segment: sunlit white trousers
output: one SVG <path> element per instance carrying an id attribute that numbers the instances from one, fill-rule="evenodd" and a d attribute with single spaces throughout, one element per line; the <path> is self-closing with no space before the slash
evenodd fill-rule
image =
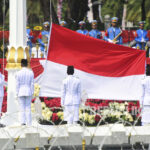
<path id="1" fill-rule="evenodd" d="M 31 104 L 32 96 L 20 96 L 22 97 L 18 97 L 19 105 L 19 113 L 20 111 L 19 115 L 19 119 L 21 124 L 24 124 L 31 125 L 32 121 L 31 116 Z"/>
<path id="2" fill-rule="evenodd" d="M 79 105 L 74 105 L 70 106 L 72 105 L 67 105 L 66 107 L 65 105 L 64 114 L 64 120 L 68 122 L 67 123 L 71 124 L 78 121 L 79 119 Z"/>
<path id="3" fill-rule="evenodd" d="M 150 105 L 144 105 L 143 108 L 141 118 L 142 125 L 149 124 L 150 124 Z"/>

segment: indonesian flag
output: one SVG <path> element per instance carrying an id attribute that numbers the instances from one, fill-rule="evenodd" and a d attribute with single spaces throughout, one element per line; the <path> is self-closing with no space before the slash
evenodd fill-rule
<path id="1" fill-rule="evenodd" d="M 85 90 L 88 95 L 88 98 L 99 99 L 129 100 L 139 100 L 142 92 L 141 81 L 144 76 L 145 68 L 145 52 L 141 50 L 138 50 L 127 47 L 114 44 L 110 43 L 84 35 L 60 26 L 53 23 L 51 27 L 51 32 L 49 44 L 49 49 L 47 59 L 42 77 L 40 81 L 41 89 L 41 96 L 60 97 L 61 93 L 61 87 L 63 79 L 68 75 L 66 73 L 68 65 L 73 65 L 75 68 L 75 74 L 81 81 L 82 90 Z"/>

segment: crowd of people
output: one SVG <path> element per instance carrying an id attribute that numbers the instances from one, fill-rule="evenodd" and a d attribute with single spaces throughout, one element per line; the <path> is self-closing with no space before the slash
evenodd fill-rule
<path id="1" fill-rule="evenodd" d="M 104 35 L 103 36 L 100 30 L 98 30 L 97 25 L 98 25 L 96 20 L 92 20 L 91 23 L 91 29 L 89 32 L 86 28 L 86 24 L 84 21 L 80 21 L 78 24 L 79 28 L 76 32 L 98 39 L 104 40 L 111 43 L 122 45 L 123 43 L 122 33 L 123 33 L 120 27 L 118 27 L 118 18 L 116 17 L 112 17 L 111 20 L 111 26 L 106 30 Z M 144 21 L 140 21 L 139 24 L 139 28 L 135 33 L 135 39 L 130 43 L 130 47 L 135 47 L 135 48 L 144 50 L 145 49 L 149 49 L 150 47 L 150 43 L 147 30 L 144 30 L 144 26 L 145 22 Z M 46 57 L 47 53 L 48 43 L 49 36 L 50 24 L 49 22 L 44 22 L 43 25 L 43 29 L 38 36 L 37 40 L 40 46 L 41 57 Z M 32 31 L 31 29 L 27 29 L 27 44 L 29 47 L 30 56 L 32 56 L 32 42 L 33 36 Z M 67 27 L 67 22 L 65 21 L 60 21 L 60 26 L 65 27 Z"/>
<path id="2" fill-rule="evenodd" d="M 16 99 L 18 99 L 19 107 L 20 113 L 21 111 L 20 121 L 21 125 L 30 125 L 32 124 L 31 113 L 31 102 L 34 91 L 34 73 L 26 66 L 28 66 L 28 62 L 26 59 L 22 59 L 21 62 L 22 69 L 16 73 Z M 74 67 L 72 66 L 68 66 L 67 71 L 68 77 L 63 81 L 62 88 L 61 105 L 65 108 L 64 111 L 64 118 L 67 122 L 69 124 L 76 124 L 79 119 L 79 105 L 81 101 L 81 84 L 79 79 L 73 76 L 74 72 Z M 83 34 L 94 38 L 104 40 L 108 42 L 121 45 L 122 43 L 122 31 L 117 25 L 118 21 L 118 17 L 113 17 L 111 20 L 111 25 L 112 26 L 107 29 L 103 38 L 101 33 L 97 28 L 97 22 L 98 21 L 94 20 L 91 22 L 91 28 L 93 28 L 89 31 L 85 28 L 85 24 L 86 25 L 84 21 L 80 21 L 79 24 L 79 28 L 76 32 L 80 33 L 78 34 Z M 142 124 L 150 123 L 149 113 L 150 101 L 150 76 L 149 78 L 150 72 L 150 67 L 148 67 L 147 71 L 147 75 L 143 81 L 140 81 L 143 83 L 141 83 L 143 87 L 143 94 L 141 100 L 141 106 L 142 106 L 145 113 L 142 114 Z M 138 49 L 145 49 L 145 45 L 146 46 L 150 47 L 150 43 L 148 38 L 147 36 L 147 32 L 148 31 L 144 30 L 144 26 L 145 22 L 141 21 L 140 23 L 139 21 L 139 28 L 136 32 L 136 36 L 134 40 L 134 41 L 131 42 L 131 46 L 135 46 L 140 48 Z M 38 41 L 40 45 L 40 49 L 44 57 L 46 55 L 47 51 L 48 42 L 49 36 L 49 32 L 50 26 L 49 22 L 43 22 L 44 30 L 40 32 L 39 36 L 38 37 Z M 4 77 L 0 72 L 0 112 L 1 114 L 1 110 L 4 93 Z M 27 43 L 30 48 L 29 47 L 30 57 L 32 53 L 32 44 L 31 40 L 33 39 L 32 29 L 27 29 Z M 66 21 L 61 21 L 60 26 L 64 27 L 68 26 Z M 4 127 L 4 125 L 0 124 L 0 127 Z"/>

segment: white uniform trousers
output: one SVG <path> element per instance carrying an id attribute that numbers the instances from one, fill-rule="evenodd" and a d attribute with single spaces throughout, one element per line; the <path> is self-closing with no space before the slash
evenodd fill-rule
<path id="1" fill-rule="evenodd" d="M 143 108 L 141 118 L 142 116 L 141 120 L 143 126 L 144 125 L 150 123 L 150 105 L 144 105 Z"/>
<path id="2" fill-rule="evenodd" d="M 1 117 L 2 105 L 3 101 L 3 97 L 0 97 L 0 117 Z"/>
<path id="3" fill-rule="evenodd" d="M 21 124 L 24 124 L 31 125 L 32 120 L 31 117 L 31 104 L 32 96 L 20 96 L 22 97 L 18 97 L 19 104 L 19 108 L 20 116 L 19 117 Z"/>
<path id="4" fill-rule="evenodd" d="M 72 122 L 77 122 L 79 119 L 79 105 L 67 105 L 65 106 L 64 115 L 64 120 L 68 122 L 70 124 L 74 123 Z"/>

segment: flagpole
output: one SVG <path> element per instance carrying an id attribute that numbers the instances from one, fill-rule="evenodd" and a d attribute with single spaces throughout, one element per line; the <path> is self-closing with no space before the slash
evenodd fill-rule
<path id="1" fill-rule="evenodd" d="M 3 75 L 4 73 L 4 68 L 5 66 L 4 65 L 5 61 L 4 63 L 4 59 L 5 55 L 4 57 L 5 53 L 5 6 L 6 8 L 5 3 L 6 5 L 5 0 L 3 0 L 4 7 L 3 14 Z"/>

